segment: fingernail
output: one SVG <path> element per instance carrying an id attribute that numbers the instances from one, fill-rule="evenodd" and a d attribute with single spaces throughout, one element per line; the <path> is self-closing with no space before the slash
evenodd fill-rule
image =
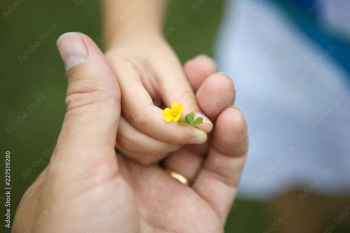
<path id="1" fill-rule="evenodd" d="M 213 128 L 213 124 L 204 114 L 200 113 L 196 113 L 195 116 L 196 120 L 198 117 L 202 117 L 203 119 L 203 124 L 196 125 L 197 128 L 204 131 L 204 132 L 209 133 L 211 132 Z"/>
<path id="2" fill-rule="evenodd" d="M 200 113 L 196 113 L 195 115 L 195 119 L 199 118 L 197 117 L 202 117 L 203 119 L 203 123 L 208 123 L 212 124 L 212 123 L 204 114 Z"/>
<path id="3" fill-rule="evenodd" d="M 240 107 L 233 105 L 229 105 L 232 107 L 234 107 L 238 109 L 242 112 L 243 117 L 244 115 L 243 111 Z"/>
<path id="4" fill-rule="evenodd" d="M 216 73 L 222 74 L 230 78 L 231 78 L 229 75 L 223 72 L 218 72 Z"/>
<path id="5" fill-rule="evenodd" d="M 201 144 L 205 143 L 207 139 L 207 135 L 204 131 L 197 129 L 196 128 L 196 132 L 197 136 L 196 135 L 193 139 L 192 137 L 191 143 L 194 144 Z"/>
<path id="6" fill-rule="evenodd" d="M 71 33 L 66 33 L 62 35 L 61 35 L 57 41 L 57 46 L 63 61 L 64 61 L 65 66 L 66 70 L 68 70 L 72 67 L 76 65 L 80 64 L 86 61 L 88 57 L 89 56 L 88 51 L 82 38 L 78 33 L 70 32 Z"/>

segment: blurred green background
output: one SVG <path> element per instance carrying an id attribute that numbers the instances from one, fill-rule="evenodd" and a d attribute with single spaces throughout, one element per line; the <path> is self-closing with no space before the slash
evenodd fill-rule
<path id="1" fill-rule="evenodd" d="M 11 204 L 11 219 L 13 219 L 17 207 L 23 194 L 49 162 L 49 156 L 52 152 L 65 114 L 65 95 L 67 84 L 64 66 L 56 47 L 56 41 L 61 34 L 71 31 L 78 31 L 88 35 L 98 43 L 102 39 L 100 9 L 99 2 L 95 0 L 80 0 L 78 8 L 74 0 L 47 1 L 43 0 L 18 0 L 18 6 L 11 14 L 7 6 L 14 4 L 14 0 L 1 0 L 0 5 L 1 12 L 0 21 L 0 35 L 1 57 L 0 68 L 1 116 L 1 152 L 4 156 L 6 150 L 11 151 L 11 185 L 12 189 Z M 165 27 L 172 26 L 176 29 L 172 35 L 167 38 L 183 63 L 187 60 L 206 50 L 216 39 L 222 14 L 224 0 L 208 1 L 202 1 L 201 6 L 193 10 L 190 4 L 195 4 L 196 0 L 177 0 L 170 3 Z M 260 232 L 272 222 L 268 218 L 267 203 L 238 200 L 228 219 L 225 232 Z M 33 162 L 39 165 L 32 173 L 23 178 L 23 174 Z M 49 30 L 52 25 L 56 25 L 56 29 L 52 30 L 51 35 L 45 36 L 41 34 Z M 31 48 L 35 48 L 33 52 L 26 57 L 24 52 Z M 1 198 L 1 215 L 4 215 L 4 202 Z M 15 121 L 20 121 L 19 125 L 8 130 Z M 7 232 L 6 228 L 1 224 L 1 232 Z M 39 99 L 41 95 L 48 96 L 43 100 Z M 4 169 L 4 162 L 0 162 L 1 169 Z M 9 14 L 4 15 L 4 11 Z"/>

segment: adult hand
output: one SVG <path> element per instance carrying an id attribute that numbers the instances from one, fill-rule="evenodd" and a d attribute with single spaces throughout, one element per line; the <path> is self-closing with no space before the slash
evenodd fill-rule
<path id="1" fill-rule="evenodd" d="M 189 83 L 186 78 L 180 62 L 175 53 L 160 34 L 148 31 L 144 34 L 140 33 L 133 33 L 124 35 L 118 38 L 113 44 L 109 45 L 106 56 L 115 72 L 121 89 L 122 101 L 122 115 L 119 124 L 117 139 L 117 148 L 129 157 L 143 164 L 150 164 L 155 162 L 154 157 L 158 158 L 164 154 L 178 149 L 185 144 L 202 144 L 206 142 L 207 138 L 207 133 L 211 132 L 213 125 L 209 119 L 205 116 L 198 105 L 195 95 Z M 170 108 L 173 102 L 182 103 L 184 111 L 181 116 L 182 121 L 189 112 L 194 112 L 197 117 L 203 117 L 204 123 L 196 127 L 180 125 L 176 122 L 166 122 L 163 118 L 162 110 L 159 106 L 155 106 L 153 102 L 162 103 L 164 107 Z M 215 70 L 214 62 L 206 62 L 210 67 L 206 67 L 212 74 Z M 168 30 L 165 34 L 165 36 L 173 33 Z M 210 58 L 202 58 L 206 60 Z"/>
<path id="2" fill-rule="evenodd" d="M 236 192 L 247 150 L 247 138 L 241 137 L 246 131 L 246 125 L 240 110 L 234 107 L 227 107 L 223 100 L 212 102 L 219 93 L 230 83 L 229 89 L 234 87 L 229 78 L 221 74 L 213 74 L 200 85 L 197 95 L 199 105 L 211 113 L 210 118 L 217 121 L 211 140 L 204 145 L 181 149 L 168 157 L 164 162 L 164 166 L 182 174 L 190 181 L 194 182 L 193 189 L 178 182 L 157 166 L 145 167 L 116 154 L 114 148 L 120 112 L 120 91 L 114 74 L 103 56 L 91 39 L 84 35 L 70 32 L 59 39 L 58 46 L 68 71 L 67 111 L 57 145 L 48 166 L 24 195 L 17 210 L 13 226 L 13 232 L 120 232 L 223 232 L 226 215 L 230 208 Z M 189 77 L 192 83 L 201 83 L 204 77 Z M 232 88 L 228 97 L 235 98 Z M 209 96 L 204 94 L 210 88 Z M 214 78 L 216 86 L 212 86 Z"/>
<path id="3" fill-rule="evenodd" d="M 57 143 L 49 164 L 23 196 L 16 213 L 12 229 L 12 233 L 33 232 L 63 232 L 67 233 L 86 232 L 91 232 L 93 228 L 99 228 L 94 232 L 139 232 L 140 222 L 136 199 L 131 188 L 121 175 L 115 151 L 115 142 L 120 115 L 120 89 L 116 78 L 104 55 L 90 38 L 85 35 L 77 33 L 68 33 L 61 36 L 57 42 L 60 53 L 67 69 L 68 85 L 66 97 L 67 111 Z"/>

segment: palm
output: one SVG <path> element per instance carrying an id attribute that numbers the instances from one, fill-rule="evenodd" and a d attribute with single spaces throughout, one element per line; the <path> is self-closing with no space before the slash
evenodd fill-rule
<path id="1" fill-rule="evenodd" d="M 145 167 L 119 156 L 118 158 L 119 162 L 127 164 L 128 169 L 122 169 L 122 176 L 129 181 L 129 185 L 133 187 L 134 195 L 136 199 L 140 217 L 140 232 L 203 232 L 213 224 L 219 222 L 219 216 L 207 202 L 191 188 L 180 183 L 171 177 L 161 168 L 157 166 Z M 224 226 L 221 220 L 219 227 Z"/>

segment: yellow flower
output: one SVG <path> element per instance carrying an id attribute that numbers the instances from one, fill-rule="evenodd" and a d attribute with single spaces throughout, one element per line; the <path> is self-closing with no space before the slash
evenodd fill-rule
<path id="1" fill-rule="evenodd" d="M 183 106 L 181 104 L 173 102 L 171 108 L 172 109 L 167 108 L 162 111 L 162 113 L 166 116 L 163 116 L 164 120 L 168 122 L 171 122 L 173 120 L 176 122 L 180 119 L 181 115 L 181 114 L 183 111 Z"/>

